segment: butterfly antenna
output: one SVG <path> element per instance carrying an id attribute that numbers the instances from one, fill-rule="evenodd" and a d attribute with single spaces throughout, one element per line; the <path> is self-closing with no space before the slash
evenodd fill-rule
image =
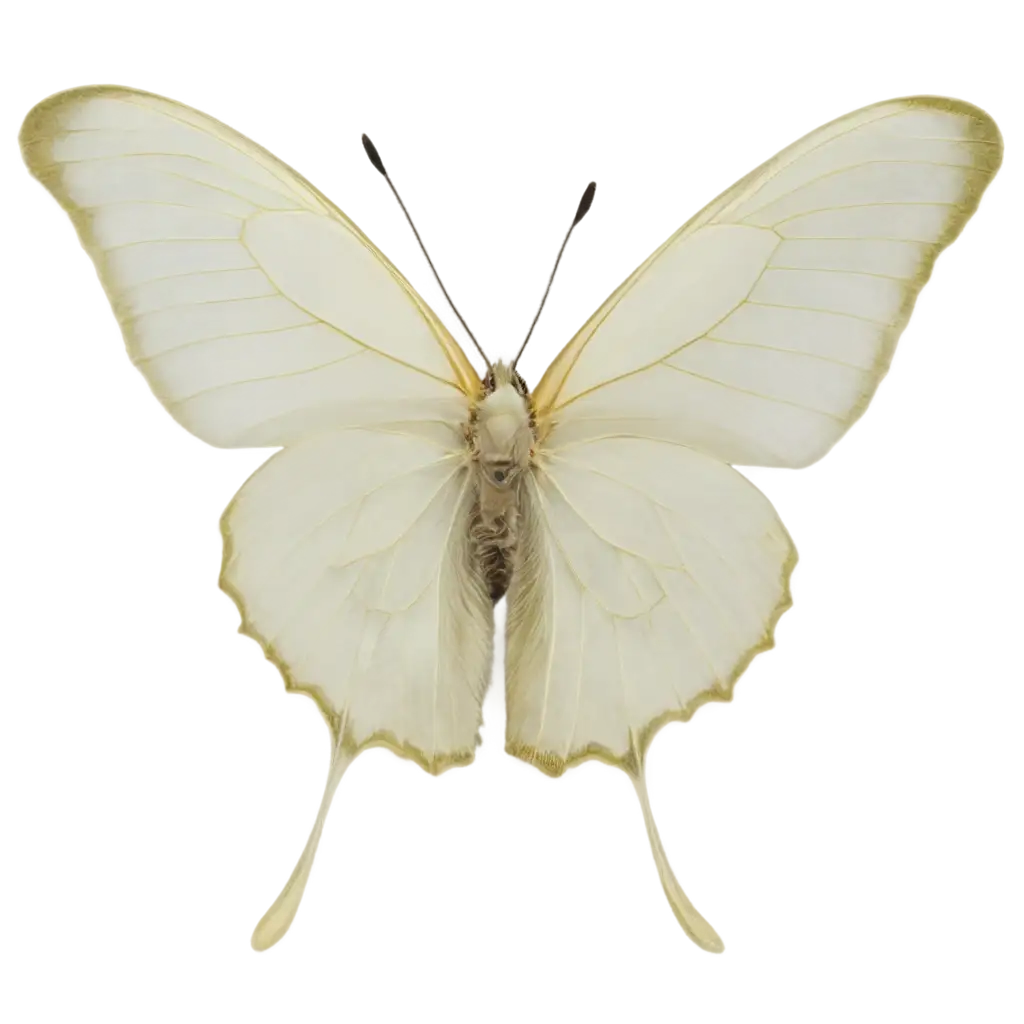
<path id="1" fill-rule="evenodd" d="M 485 368 L 490 365 L 451 290 L 444 281 L 444 276 L 419 221 L 415 217 L 404 192 L 395 180 L 390 161 L 384 151 L 384 146 L 369 132 L 365 130 L 359 134 L 359 157 L 366 162 L 370 174 L 387 189 L 402 221 L 413 238 L 413 242 L 430 279 L 446 309 L 453 316 L 466 337 L 476 350 Z"/>
<path id="2" fill-rule="evenodd" d="M 347 712 L 338 729 L 338 737 L 334 747 L 334 756 L 331 760 L 331 767 L 313 834 L 303 856 L 284 891 L 257 926 L 253 936 L 253 945 L 258 949 L 268 949 L 288 925 L 299 899 L 308 869 L 333 801 L 338 792 L 343 771 L 351 762 L 342 749 L 348 717 Z"/>
<path id="3" fill-rule="evenodd" d="M 520 360 L 548 310 L 562 264 L 576 231 L 594 216 L 601 201 L 601 182 L 596 178 L 589 177 L 584 179 L 584 186 L 577 194 L 577 199 L 569 212 L 568 220 L 562 231 L 562 237 L 541 287 L 539 298 L 511 365 L 518 369 Z"/>
<path id="4" fill-rule="evenodd" d="M 634 777 L 637 794 L 643 816 L 644 826 L 658 878 L 674 919 L 690 937 L 711 952 L 717 952 L 721 944 L 714 929 L 689 903 L 683 896 L 662 851 L 650 812 L 642 773 Z"/>

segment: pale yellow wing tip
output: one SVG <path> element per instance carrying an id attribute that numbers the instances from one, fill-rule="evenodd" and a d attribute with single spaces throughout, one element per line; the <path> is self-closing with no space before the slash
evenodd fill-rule
<path id="1" fill-rule="evenodd" d="M 99 85 L 73 88 L 50 95 L 33 106 L 24 119 L 19 131 L 19 144 L 23 159 L 33 176 L 40 178 L 51 165 L 51 144 L 54 137 L 64 131 L 58 116 L 60 111 L 74 103 L 100 96 L 112 96 L 134 94 L 146 97 L 154 95 L 122 86 Z"/>
<path id="2" fill-rule="evenodd" d="M 909 104 L 927 107 L 972 118 L 978 123 L 979 127 L 975 140 L 991 143 L 995 146 L 998 156 L 991 168 L 993 176 L 1001 164 L 1003 149 L 1003 137 L 995 120 L 986 110 L 967 101 L 947 97 L 931 96 L 909 97 L 905 102 Z M 901 101 L 889 101 L 895 103 Z"/>

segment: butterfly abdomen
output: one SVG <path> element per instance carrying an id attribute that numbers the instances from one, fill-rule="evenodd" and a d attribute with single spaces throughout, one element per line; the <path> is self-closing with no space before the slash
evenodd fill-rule
<path id="1" fill-rule="evenodd" d="M 485 522 L 478 502 L 470 525 L 472 541 L 488 587 L 492 601 L 496 603 L 506 592 L 511 581 L 513 561 L 518 541 L 518 510 L 513 508 L 510 515 L 497 517 L 489 522 Z"/>

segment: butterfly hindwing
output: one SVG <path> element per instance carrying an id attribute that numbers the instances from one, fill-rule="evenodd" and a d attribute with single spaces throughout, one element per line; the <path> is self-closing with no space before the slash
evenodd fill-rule
<path id="1" fill-rule="evenodd" d="M 757 652 L 771 646 L 774 624 L 790 603 L 788 580 L 796 559 L 795 548 L 769 502 L 739 472 L 690 448 L 667 442 L 620 436 L 573 444 L 539 455 L 525 498 L 521 557 L 510 589 L 507 660 L 508 750 L 554 775 L 591 755 L 635 771 L 654 730 L 669 719 L 686 719 L 708 699 L 729 699 L 733 682 Z"/>
<path id="2" fill-rule="evenodd" d="M 221 582 L 242 609 L 244 630 L 258 640 L 292 687 L 314 695 L 347 751 L 380 744 L 412 758 L 433 773 L 473 760 L 482 700 L 490 673 L 491 603 L 472 552 L 468 524 L 474 498 L 469 467 L 460 455 L 416 435 L 367 429 L 329 431 L 290 446 L 270 459 L 245 484 L 222 517 L 225 551 Z"/>

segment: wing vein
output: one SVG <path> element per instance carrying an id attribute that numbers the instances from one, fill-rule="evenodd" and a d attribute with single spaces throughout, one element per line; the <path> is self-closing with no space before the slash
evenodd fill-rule
<path id="1" fill-rule="evenodd" d="M 96 250 L 104 255 L 117 251 L 121 251 L 144 245 L 197 242 L 222 244 L 227 243 L 240 244 L 240 236 L 198 236 L 178 237 L 170 238 L 145 239 L 104 247 L 96 244 Z"/>
<path id="2" fill-rule="evenodd" d="M 772 308 L 795 309 L 830 316 L 836 316 L 868 323 L 880 328 L 891 328 L 894 324 L 889 321 L 881 321 L 851 313 L 829 309 L 779 303 L 774 303 L 756 300 L 747 300 L 749 305 Z"/>
<path id="3" fill-rule="evenodd" d="M 168 408 L 177 408 L 195 399 L 214 393 L 220 392 L 244 385 L 306 375 L 339 364 L 355 357 L 368 355 L 365 350 L 351 352 L 332 360 L 305 369 L 277 373 L 264 376 L 233 381 L 210 387 L 173 401 L 168 402 Z"/>
<path id="4" fill-rule="evenodd" d="M 247 337 L 258 337 L 301 329 L 322 321 L 309 320 L 304 322 L 289 325 L 278 328 L 273 328 L 255 331 L 251 330 L 214 336 L 214 337 L 198 339 L 181 345 L 171 347 L 156 353 L 136 359 L 133 355 L 132 363 L 139 367 L 162 357 L 188 350 L 198 346 L 229 339 Z M 122 324 L 134 337 L 135 332 L 127 325 Z"/>
<path id="5" fill-rule="evenodd" d="M 58 166 L 92 164 L 128 160 L 140 157 L 165 157 L 175 159 L 186 159 L 215 168 L 258 187 L 274 192 L 275 188 L 264 181 L 260 181 L 226 165 L 199 156 L 193 153 L 168 151 L 139 151 L 134 152 L 104 156 L 54 160 L 54 164 Z M 301 200 L 289 189 L 282 194 L 301 204 Z M 185 176 L 187 180 L 200 184 L 207 184 L 200 179 Z M 228 194 L 247 202 L 246 197 L 230 191 Z M 280 181 L 275 174 L 271 176 Z"/>
<path id="6" fill-rule="evenodd" d="M 165 109 L 138 102 L 131 96 L 118 97 L 127 104 L 151 113 L 155 110 L 159 116 L 182 125 L 192 131 L 213 139 L 247 159 L 252 160 L 265 170 L 285 188 L 289 194 L 294 195 L 291 182 L 278 173 L 279 161 L 257 144 L 250 140 L 246 140 L 251 150 L 242 147 L 228 137 L 208 131 Z M 222 126 L 229 134 L 235 134 L 232 129 Z"/>
<path id="7" fill-rule="evenodd" d="M 779 264 L 771 264 L 767 269 L 775 271 L 780 270 L 811 273 L 825 273 L 841 275 L 850 275 L 858 277 L 867 277 L 898 282 L 904 284 L 913 282 L 915 276 L 905 277 L 864 271 L 812 266 L 791 266 Z M 799 241 L 809 240 L 804 236 L 800 236 Z"/>
<path id="8" fill-rule="evenodd" d="M 719 683 L 720 675 L 712 657 L 704 643 L 699 632 L 694 629 L 692 622 L 659 579 L 659 585 L 669 605 L 676 613 L 712 673 L 713 683 Z M 709 605 L 715 609 L 717 615 L 730 631 L 733 631 L 732 625 L 715 603 L 699 581 L 689 568 L 685 568 L 686 564 L 676 539 L 664 521 L 664 514 L 660 508 L 655 509 L 662 521 L 663 527 L 676 551 L 685 575 L 689 576 L 700 593 L 709 600 Z"/>
<path id="9" fill-rule="evenodd" d="M 795 402 L 767 395 L 731 384 L 670 364 L 665 364 L 672 370 L 722 387 L 768 401 L 789 406 L 834 420 L 840 423 L 844 422 L 839 417 L 821 410 Z"/>
<path id="10" fill-rule="evenodd" d="M 964 172 L 965 179 L 969 173 L 985 173 L 984 169 L 969 165 L 927 160 L 872 159 L 859 161 L 836 168 L 800 183 L 789 190 L 771 198 L 762 204 L 745 214 L 739 223 L 744 223 L 750 218 L 774 204 L 798 193 L 804 189 L 819 182 L 866 166 L 881 165 L 931 166 L 953 168 Z"/>
<path id="11" fill-rule="evenodd" d="M 798 219 L 820 213 L 832 212 L 836 210 L 851 209 L 864 209 L 883 206 L 888 207 L 936 207 L 962 209 L 964 205 L 959 203 L 932 201 L 874 201 L 860 203 L 842 204 L 800 211 L 800 212 L 774 222 L 772 226 L 776 228 L 782 225 Z M 904 242 L 909 239 L 899 239 Z"/>
<path id="12" fill-rule="evenodd" d="M 604 537 L 590 521 L 580 511 L 559 485 L 556 478 L 551 474 L 538 466 L 539 471 L 543 473 L 566 502 L 580 521 L 593 533 L 595 537 L 610 548 L 616 551 L 649 564 L 657 565 L 662 568 L 671 569 L 677 567 L 661 562 L 653 561 Z M 606 609 L 611 614 L 615 614 L 610 609 Z"/>
<path id="13" fill-rule="evenodd" d="M 575 699 L 574 703 L 573 726 L 569 736 L 569 741 L 563 756 L 567 759 L 574 748 L 579 720 L 579 714 L 582 686 L 586 628 L 585 623 L 586 606 L 585 601 L 585 592 L 581 587 L 580 592 L 580 636 L 578 652 L 578 668 L 576 676 Z"/>
<path id="14" fill-rule="evenodd" d="M 870 367 L 863 367 L 816 353 L 807 352 L 802 350 L 790 349 L 750 342 L 743 342 L 728 340 L 708 335 L 704 340 L 716 344 L 774 352 L 796 357 L 813 359 L 839 366 L 862 373 L 867 371 Z"/>

